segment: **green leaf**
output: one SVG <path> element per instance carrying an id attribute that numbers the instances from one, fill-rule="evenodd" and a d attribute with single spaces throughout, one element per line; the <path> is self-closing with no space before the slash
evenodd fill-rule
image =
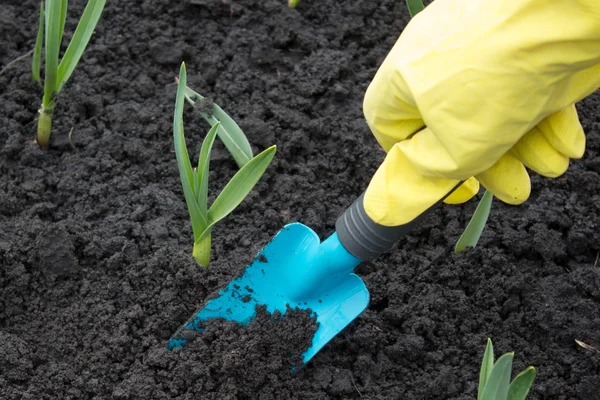
<path id="1" fill-rule="evenodd" d="M 83 53 L 96 27 L 98 21 L 105 6 L 106 0 L 89 0 L 67 49 L 60 64 L 58 74 L 58 84 L 57 93 L 60 91 L 73 72 Z"/>
<path id="2" fill-rule="evenodd" d="M 60 36 L 61 23 L 60 19 L 61 13 L 61 0 L 48 0 L 45 4 L 45 65 L 44 94 L 42 103 L 45 108 L 49 108 L 54 99 L 55 94 L 57 90 L 58 63 L 60 44 L 59 40 Z"/>
<path id="3" fill-rule="evenodd" d="M 253 156 L 252 150 L 247 138 L 241 129 L 235 121 L 217 105 L 213 104 L 212 115 L 221 122 L 222 129 L 227 135 L 227 140 L 230 140 L 234 146 L 243 152 L 244 156 L 239 158 L 246 161 L 242 164 L 238 161 L 240 167 L 249 161 Z M 226 139 L 222 138 L 224 144 Z"/>
<path id="4" fill-rule="evenodd" d="M 273 158 L 276 151 L 276 146 L 271 146 L 252 159 L 237 172 L 222 191 L 209 209 L 208 214 L 208 225 L 202 234 L 201 237 L 209 233 L 214 225 L 234 210 L 243 200 L 253 188 L 263 174 Z"/>
<path id="5" fill-rule="evenodd" d="M 185 198 L 190 216 L 194 238 L 198 238 L 200 234 L 204 231 L 207 224 L 206 218 L 201 212 L 196 200 L 194 188 L 195 182 L 195 175 L 192 170 L 185 141 L 183 123 L 183 110 L 185 102 L 184 92 L 186 83 L 186 74 L 185 63 L 182 63 L 180 70 L 173 123 L 174 144 L 179 171 Z"/>
<path id="6" fill-rule="evenodd" d="M 486 348 L 481 366 L 479 379 L 478 392 L 478 399 L 481 399 L 485 386 L 493 367 L 494 363 L 493 347 L 491 339 L 488 338 Z"/>
<path id="7" fill-rule="evenodd" d="M 512 365 L 513 353 L 507 353 L 500 357 L 494 365 L 486 383 L 484 390 L 480 399 L 477 400 L 506 400 L 509 388 Z"/>
<path id="8" fill-rule="evenodd" d="M 531 387 L 536 376 L 536 371 L 534 367 L 530 366 L 516 377 L 515 378 L 510 385 L 508 393 L 507 400 L 524 400 L 526 397 Z"/>
<path id="9" fill-rule="evenodd" d="M 455 245 L 455 252 L 459 253 L 465 250 L 465 248 L 470 247 L 475 248 L 484 229 L 490 212 L 493 196 L 490 191 L 486 191 L 483 196 L 465 230 Z"/>
<path id="10" fill-rule="evenodd" d="M 35 45 L 32 62 L 32 77 L 35 82 L 41 83 L 40 75 L 41 57 L 42 45 L 43 47 L 44 29 L 45 26 L 44 21 L 45 17 L 44 8 L 44 1 L 40 1 L 40 13 L 38 30 Z"/>
<path id="11" fill-rule="evenodd" d="M 420 12 L 425 8 L 423 3 L 422 0 L 406 0 L 406 1 L 409 11 L 411 18 L 413 17 Z"/>
<path id="12" fill-rule="evenodd" d="M 250 144 L 246 136 L 236 122 L 216 104 L 212 104 L 212 114 L 210 115 L 205 112 L 200 111 L 201 116 L 213 127 L 217 122 L 222 122 L 218 131 L 218 135 L 220 139 L 226 147 L 240 168 L 246 164 L 253 156 Z M 204 100 L 203 96 L 186 86 L 186 98 L 193 106 L 198 101 Z"/>
<path id="13" fill-rule="evenodd" d="M 61 5 L 61 14 L 60 16 L 61 20 L 61 24 L 60 33 L 58 41 L 59 41 L 59 47 L 62 43 L 62 39 L 66 22 L 66 18 L 68 6 L 68 0 L 61 0 L 62 4 Z M 56 1 L 54 0 L 47 0 L 50 1 Z"/>
<path id="14" fill-rule="evenodd" d="M 198 162 L 198 167 L 196 173 L 196 198 L 201 212 L 205 217 L 207 214 L 208 192 L 209 167 L 210 161 L 210 154 L 220 123 L 216 123 L 211 128 L 202 144 Z"/>

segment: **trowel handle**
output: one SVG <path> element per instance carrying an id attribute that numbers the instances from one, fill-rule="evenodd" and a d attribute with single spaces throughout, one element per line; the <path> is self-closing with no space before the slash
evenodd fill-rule
<path id="1" fill-rule="evenodd" d="M 422 219 L 427 212 L 423 213 L 418 217 L 407 224 L 391 227 L 378 224 L 371 219 L 367 214 L 365 210 L 363 201 L 364 197 L 364 193 L 336 220 L 336 232 L 341 243 L 347 251 L 356 257 L 364 261 L 369 261 L 373 260 L 390 249 L 394 243 L 411 231 Z"/>
<path id="2" fill-rule="evenodd" d="M 408 223 L 403 225 L 391 227 L 378 224 L 373 221 L 367 214 L 364 207 L 364 193 L 336 220 L 336 232 L 340 242 L 349 253 L 364 261 L 369 261 L 373 260 L 390 249 L 394 244 L 397 241 L 408 233 L 421 222 L 428 213 L 444 200 L 443 199 L 428 209 L 416 218 Z M 464 182 L 461 182 L 451 190 L 446 197 Z"/>

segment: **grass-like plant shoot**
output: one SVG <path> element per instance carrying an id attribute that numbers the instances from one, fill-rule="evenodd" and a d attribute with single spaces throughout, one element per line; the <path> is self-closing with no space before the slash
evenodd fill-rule
<path id="1" fill-rule="evenodd" d="M 48 148 L 52 127 L 52 119 L 56 103 L 56 98 L 73 72 L 83 53 L 95 29 L 107 0 L 89 0 L 68 46 L 59 64 L 59 55 L 66 19 L 68 0 L 47 0 L 41 4 L 39 25 L 32 64 L 32 78 L 40 83 L 41 50 L 43 41 L 45 54 L 44 67 L 44 92 L 41 107 L 39 111 L 37 138 L 38 145 Z"/>
<path id="2" fill-rule="evenodd" d="M 420 12 L 425 8 L 423 3 L 422 0 L 406 0 L 406 1 L 409 11 L 411 18 L 413 17 Z"/>
<path id="3" fill-rule="evenodd" d="M 174 144 L 180 177 L 191 221 L 194 238 L 193 256 L 197 263 L 205 268 L 209 266 L 212 237 L 211 233 L 216 223 L 223 219 L 239 205 L 252 189 L 263 174 L 276 153 L 276 146 L 270 147 L 251 159 L 241 167 L 239 171 L 234 175 L 209 208 L 208 204 L 208 187 L 210 152 L 216 136 L 223 122 L 218 121 L 213 124 L 202 144 L 197 168 L 192 169 L 185 141 L 183 122 L 183 112 L 186 96 L 187 82 L 185 63 L 180 67 L 173 124 Z"/>
<path id="4" fill-rule="evenodd" d="M 507 353 L 502 356 L 494 363 L 493 347 L 492 342 L 488 337 L 487 344 L 480 371 L 477 400 L 524 400 L 530 389 L 536 376 L 536 371 L 534 367 L 530 366 L 516 376 L 511 383 L 512 361 L 515 353 Z"/>
<path id="5" fill-rule="evenodd" d="M 216 104 L 212 103 L 210 114 L 205 111 L 199 110 L 201 115 L 212 127 L 221 122 L 217 130 L 217 135 L 226 147 L 240 168 L 250 161 L 253 156 L 252 150 L 247 138 L 239 126 L 221 107 Z M 203 96 L 186 86 L 185 89 L 185 99 L 192 105 L 196 107 L 197 103 L 206 100 Z"/>
<path id="6" fill-rule="evenodd" d="M 464 251 L 468 247 L 475 248 L 484 229 L 490 212 L 493 196 L 491 192 L 487 191 L 486 190 L 465 230 L 455 245 L 455 252 L 459 253 Z"/>
<path id="7" fill-rule="evenodd" d="M 43 43 L 44 31 L 44 20 L 45 16 L 44 7 L 44 3 L 43 0 L 40 4 L 40 11 L 38 29 L 34 51 L 32 61 L 32 76 L 33 80 L 41 84 L 40 71 L 41 55 Z"/>

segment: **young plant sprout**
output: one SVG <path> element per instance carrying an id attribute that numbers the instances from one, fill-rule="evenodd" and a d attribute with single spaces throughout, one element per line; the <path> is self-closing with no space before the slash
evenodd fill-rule
<path id="1" fill-rule="evenodd" d="M 32 78 L 40 83 L 40 73 L 42 41 L 44 41 L 45 63 L 44 93 L 39 114 L 37 138 L 38 144 L 45 148 L 48 147 L 52 126 L 52 118 L 56 103 L 56 98 L 73 72 L 85 49 L 93 33 L 107 0 L 89 0 L 68 46 L 59 64 L 59 55 L 65 24 L 68 4 L 68 0 L 47 0 L 41 4 L 39 26 L 32 64 Z"/>
<path id="2" fill-rule="evenodd" d="M 250 161 L 253 155 L 250 145 L 244 133 L 235 121 L 217 105 L 213 103 L 209 105 L 211 109 L 209 113 L 198 108 L 198 103 L 206 100 L 203 96 L 186 86 L 185 89 L 185 99 L 199 111 L 201 115 L 212 127 L 220 121 L 220 125 L 217 130 L 217 134 L 232 156 L 240 168 Z"/>
<path id="3" fill-rule="evenodd" d="M 485 191 L 485 192 L 465 230 L 455 245 L 455 252 L 459 253 L 464 251 L 468 247 L 475 248 L 484 229 L 490 212 L 493 196 L 490 191 Z"/>
<path id="4" fill-rule="evenodd" d="M 41 54 L 43 42 L 44 32 L 44 14 L 44 3 L 42 0 L 40 3 L 40 11 L 38 29 L 34 51 L 32 61 L 32 76 L 33 80 L 41 84 L 40 71 Z"/>
<path id="5" fill-rule="evenodd" d="M 237 207 L 253 188 L 265 171 L 275 154 L 276 146 L 270 147 L 248 161 L 232 178 L 209 208 L 207 204 L 208 200 L 208 187 L 210 152 L 216 136 L 222 125 L 220 121 L 214 123 L 203 142 L 201 148 L 197 168 L 192 169 L 185 141 L 183 123 L 183 111 L 186 95 L 186 70 L 184 62 L 180 68 L 173 124 L 174 144 L 180 177 L 191 221 L 194 238 L 193 255 L 198 264 L 206 268 L 209 264 L 211 245 L 211 233 L 216 223 L 223 219 Z"/>
<path id="6" fill-rule="evenodd" d="M 424 9 L 424 5 L 422 1 L 423 0 L 406 0 L 406 1 L 409 11 L 411 18 Z"/>
<path id="7" fill-rule="evenodd" d="M 295 8 L 299 5 L 300 1 L 301 0 L 288 0 L 288 6 L 291 8 Z"/>
<path id="8" fill-rule="evenodd" d="M 532 365 L 517 375 L 512 382 L 510 381 L 512 368 L 512 361 L 515 353 L 507 353 L 502 356 L 494 364 L 493 348 L 492 341 L 488 339 L 480 371 L 477 400 L 524 400 L 530 389 L 536 376 L 536 370 Z"/>

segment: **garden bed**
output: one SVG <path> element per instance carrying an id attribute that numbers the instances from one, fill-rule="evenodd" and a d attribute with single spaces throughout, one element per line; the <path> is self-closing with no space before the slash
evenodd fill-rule
<path id="1" fill-rule="evenodd" d="M 457 255 L 451 251 L 477 203 L 441 207 L 389 253 L 357 269 L 372 294 L 369 308 L 306 366 L 291 374 L 289 352 L 306 346 L 312 322 L 302 313 L 287 316 L 278 324 L 264 314 L 249 328 L 216 321 L 181 353 L 165 351 L 169 336 L 202 305 L 203 301 L 230 281 L 287 222 L 299 221 L 313 228 L 322 238 L 331 233 L 337 216 L 363 191 L 384 155 L 366 126 L 361 109 L 364 90 L 409 18 L 403 0 L 303 0 L 297 9 L 289 9 L 285 0 L 244 0 L 149 1 L 109 1 L 83 59 L 58 99 L 50 151 L 42 151 L 33 141 L 42 90 L 30 78 L 30 57 L 10 65 L 0 76 L 0 399 L 287 399 L 466 399 L 475 397 L 479 366 L 488 336 L 493 339 L 497 354 L 515 351 L 515 372 L 533 364 L 538 372 L 529 399 L 597 399 L 600 388 L 600 354 L 577 346 L 576 339 L 600 349 L 600 220 L 600 96 L 593 95 L 578 106 L 589 143 L 583 160 L 574 161 L 566 175 L 553 181 L 533 176 L 531 199 L 520 208 L 495 203 L 478 249 Z M 275 143 L 278 153 L 251 195 L 213 231 L 213 258 L 209 271 L 199 268 L 191 256 L 192 234 L 175 158 L 171 128 L 179 64 L 186 61 L 189 86 L 221 105 L 245 131 L 256 153 Z M 37 29 L 38 1 L 4 0 L 0 17 L 0 68 L 32 49 Z M 209 193 L 216 194 L 237 169 L 226 149 L 217 142 L 213 151 Z M 209 126 L 187 107 L 185 122 L 190 154 L 196 155 Z M 70 35 L 85 2 L 71 1 L 66 35 Z"/>

